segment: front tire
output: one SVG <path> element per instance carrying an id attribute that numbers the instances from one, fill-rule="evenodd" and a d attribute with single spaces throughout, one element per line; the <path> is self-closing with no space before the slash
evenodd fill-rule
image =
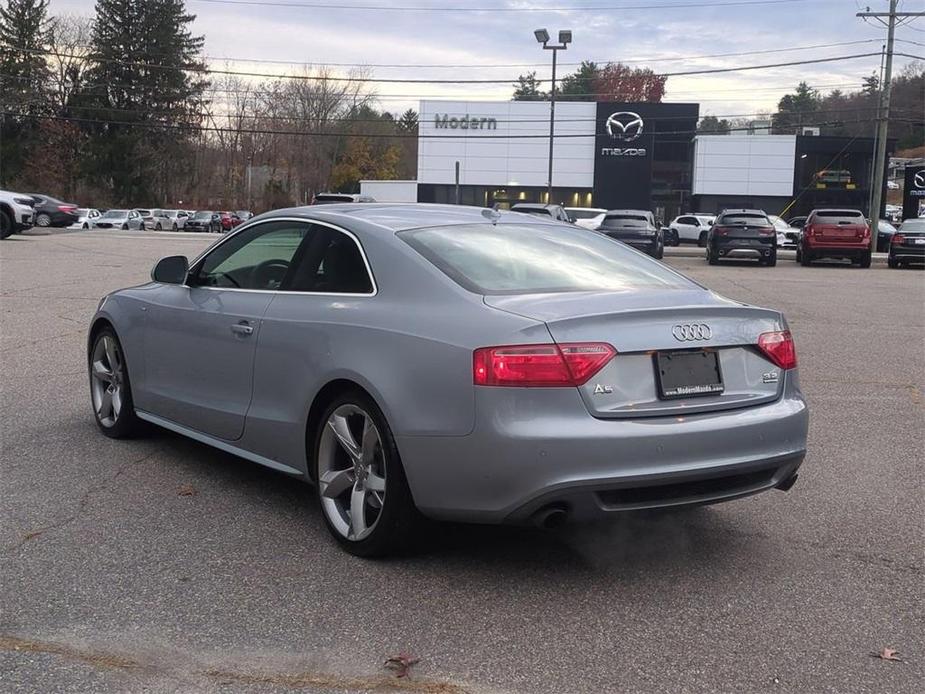
<path id="1" fill-rule="evenodd" d="M 801 265 L 805 267 L 811 266 L 812 258 L 808 252 L 801 252 L 798 259 Z"/>
<path id="2" fill-rule="evenodd" d="M 87 230 L 89 229 L 89 227 L 88 223 L 85 222 L 82 226 L 82 229 Z"/>
<path id="3" fill-rule="evenodd" d="M 159 221 L 156 225 L 155 230 L 160 231 L 162 231 L 162 226 L 160 222 Z"/>
<path id="4" fill-rule="evenodd" d="M 767 259 L 762 263 L 769 267 L 774 267 L 777 263 L 777 254 L 776 249 L 773 249 Z"/>
<path id="5" fill-rule="evenodd" d="M 10 236 L 14 233 L 13 222 L 9 215 L 4 211 L 0 210 L 0 240 L 8 238 Z"/>
<path id="6" fill-rule="evenodd" d="M 656 246 L 653 253 L 653 258 L 661 260 L 664 256 L 664 242 L 659 241 L 661 242 L 657 242 Z"/>
<path id="7" fill-rule="evenodd" d="M 127 438 L 137 435 L 142 427 L 142 423 L 135 414 L 128 369 L 121 344 L 112 328 L 106 327 L 98 332 L 88 355 L 88 365 L 92 405 L 96 422 L 102 433 L 111 438 Z"/>
<path id="8" fill-rule="evenodd" d="M 324 411 L 314 438 L 314 466 L 317 494 L 326 526 L 337 542 L 349 553 L 363 557 L 383 556 L 403 549 L 414 537 L 420 518 L 413 501 L 394 439 L 381 410 L 369 396 L 359 391 L 348 391 L 336 398 Z"/>
<path id="9" fill-rule="evenodd" d="M 896 269 L 900 267 L 900 263 L 899 262 L 896 258 L 890 257 L 889 256 L 887 263 L 889 268 L 892 269 Z"/>

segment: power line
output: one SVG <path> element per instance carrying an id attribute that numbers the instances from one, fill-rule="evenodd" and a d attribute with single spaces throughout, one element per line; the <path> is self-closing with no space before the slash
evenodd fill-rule
<path id="1" fill-rule="evenodd" d="M 365 11 L 447 13 L 477 13 L 481 12 L 498 13 L 551 13 L 590 11 L 594 12 L 663 9 L 697 9 L 703 7 L 732 7 L 789 4 L 816 1 L 814 0 L 738 0 L 686 3 L 656 3 L 652 4 L 558 7 L 451 7 L 380 5 L 346 5 L 342 3 L 310 2 L 283 2 L 272 0 L 191 0 L 197 2 L 211 4 L 252 6 L 285 8 Z"/>
<path id="2" fill-rule="evenodd" d="M 351 63 L 320 61 L 286 60 L 244 57 L 240 56 L 211 56 L 203 55 L 202 60 L 216 62 L 231 62 L 261 64 L 268 64 L 347 68 L 403 68 L 426 69 L 482 69 L 546 67 L 547 63 L 499 63 L 489 64 L 473 63 L 459 64 L 385 63 Z M 749 51 L 742 51 L 677 57 L 655 56 L 619 60 L 601 59 L 584 61 L 601 65 L 611 62 L 630 64 L 662 62 L 675 62 L 726 57 L 736 57 L 789 52 L 874 43 L 879 43 L 879 38 L 796 46 Z M 582 61 L 558 64 L 571 67 L 582 65 Z M 86 44 L 72 47 L 92 50 L 95 46 Z M 147 54 L 156 58 L 161 54 Z M 18 49 L 30 53 L 30 49 Z M 85 58 L 90 59 L 89 53 Z"/>
<path id="3" fill-rule="evenodd" d="M 143 121 L 128 121 L 102 120 L 65 116 L 30 114 L 18 114 L 14 112 L 0 111 L 0 115 L 16 116 L 37 120 L 53 120 L 58 121 L 146 128 L 151 129 L 257 135 L 274 135 L 304 137 L 361 137 L 373 139 L 404 139 L 408 138 L 445 140 L 452 139 L 503 140 L 520 139 L 548 139 L 548 133 L 515 135 L 475 135 L 471 134 L 453 135 L 425 135 L 418 133 L 397 133 L 393 134 L 336 132 L 308 132 L 254 128 L 228 128 L 213 126 L 183 125 Z M 704 134 L 694 130 L 685 131 L 659 131 L 647 133 L 652 136 L 664 135 L 673 136 Z M 801 125 L 824 126 L 836 126 L 845 125 L 843 120 L 805 122 Z M 580 133 L 564 133 L 555 137 L 559 139 L 593 138 L 596 134 Z M 895 122 L 919 124 L 923 123 L 923 119 L 895 119 Z M 747 131 L 750 127 L 731 127 L 726 132 Z M 877 119 L 857 119 L 849 123 L 872 122 Z"/>
<path id="4" fill-rule="evenodd" d="M 94 61 L 128 67 L 155 69 L 181 70 L 197 73 L 273 79 L 284 79 L 296 81 L 367 82 L 389 84 L 503 84 L 510 85 L 516 83 L 518 78 L 506 79 L 441 79 L 403 78 L 363 78 L 320 75 L 283 75 L 272 73 L 251 72 L 206 68 L 198 65 L 172 66 L 101 58 L 92 56 L 55 53 L 58 58 L 87 58 Z M 686 76 L 757 70 L 825 63 L 879 56 L 879 52 L 872 52 L 833 57 L 810 59 L 769 64 L 656 73 L 659 77 Z M 30 52 L 48 55 L 51 51 L 43 50 L 35 50 Z M 895 54 L 918 59 L 924 58 L 900 53 Z M 536 79 L 537 83 L 551 82 L 551 79 Z"/>

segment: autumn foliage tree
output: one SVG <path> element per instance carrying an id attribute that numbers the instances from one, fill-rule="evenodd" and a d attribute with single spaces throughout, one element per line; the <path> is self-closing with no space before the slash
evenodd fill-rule
<path id="1" fill-rule="evenodd" d="M 607 63 L 599 72 L 594 82 L 598 101 L 646 102 L 657 103 L 664 98 L 667 76 L 657 74 L 648 68 L 633 68 L 621 63 Z"/>

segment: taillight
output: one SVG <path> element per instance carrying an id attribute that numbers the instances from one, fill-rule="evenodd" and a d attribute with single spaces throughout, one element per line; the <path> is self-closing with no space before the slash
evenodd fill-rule
<path id="1" fill-rule="evenodd" d="M 714 227 L 713 230 L 714 234 L 721 236 L 723 236 L 728 235 L 729 231 L 729 229 L 722 227 Z"/>
<path id="2" fill-rule="evenodd" d="M 897 233 L 892 236 L 891 241 L 892 244 L 901 244 L 905 241 L 905 237 L 900 234 Z"/>
<path id="3" fill-rule="evenodd" d="M 868 238 L 871 234 L 871 230 L 869 226 L 865 225 L 863 229 L 863 234 L 862 234 L 864 238 Z"/>
<path id="4" fill-rule="evenodd" d="M 58 207 L 59 211 L 69 213 L 74 211 L 78 208 L 77 207 L 72 205 L 59 205 Z"/>
<path id="5" fill-rule="evenodd" d="M 776 231 L 774 228 L 772 228 L 768 229 L 763 228 L 759 229 L 759 235 L 764 236 L 770 236 L 775 235 Z"/>
<path id="6" fill-rule="evenodd" d="M 813 226 L 809 224 L 806 228 L 806 235 L 811 236 L 815 235 L 815 230 Z"/>
<path id="7" fill-rule="evenodd" d="M 602 368 L 617 352 L 611 345 L 604 343 L 567 343 L 563 344 L 543 344 L 488 347 L 476 349 L 473 355 L 473 381 L 474 385 L 493 386 L 545 387 L 566 386 L 581 386 Z"/>
<path id="8" fill-rule="evenodd" d="M 783 369 L 791 369 L 797 367 L 797 361 L 795 345 L 790 331 L 765 332 L 758 337 L 758 347 L 774 364 Z"/>

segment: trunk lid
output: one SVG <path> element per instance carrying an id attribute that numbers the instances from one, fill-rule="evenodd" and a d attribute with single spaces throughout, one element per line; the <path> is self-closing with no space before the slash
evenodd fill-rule
<path id="1" fill-rule="evenodd" d="M 812 236 L 824 242 L 842 242 L 861 243 L 866 236 L 868 228 L 866 221 L 860 211 L 846 210 L 820 210 L 815 213 L 811 222 L 811 228 Z"/>
<path id="2" fill-rule="evenodd" d="M 492 307 L 545 322 L 556 343 L 589 342 L 609 342 L 618 353 L 606 366 L 578 390 L 591 415 L 601 418 L 621 418 L 691 414 L 759 404 L 777 399 L 783 386 L 784 373 L 756 348 L 760 333 L 785 329 L 779 312 L 742 305 L 703 289 L 678 289 L 614 292 L 578 292 L 508 296 L 498 295 L 485 296 L 485 303 Z M 659 354 L 695 354 L 709 361 L 715 355 L 721 375 L 723 392 L 665 398 L 659 382 Z"/>

